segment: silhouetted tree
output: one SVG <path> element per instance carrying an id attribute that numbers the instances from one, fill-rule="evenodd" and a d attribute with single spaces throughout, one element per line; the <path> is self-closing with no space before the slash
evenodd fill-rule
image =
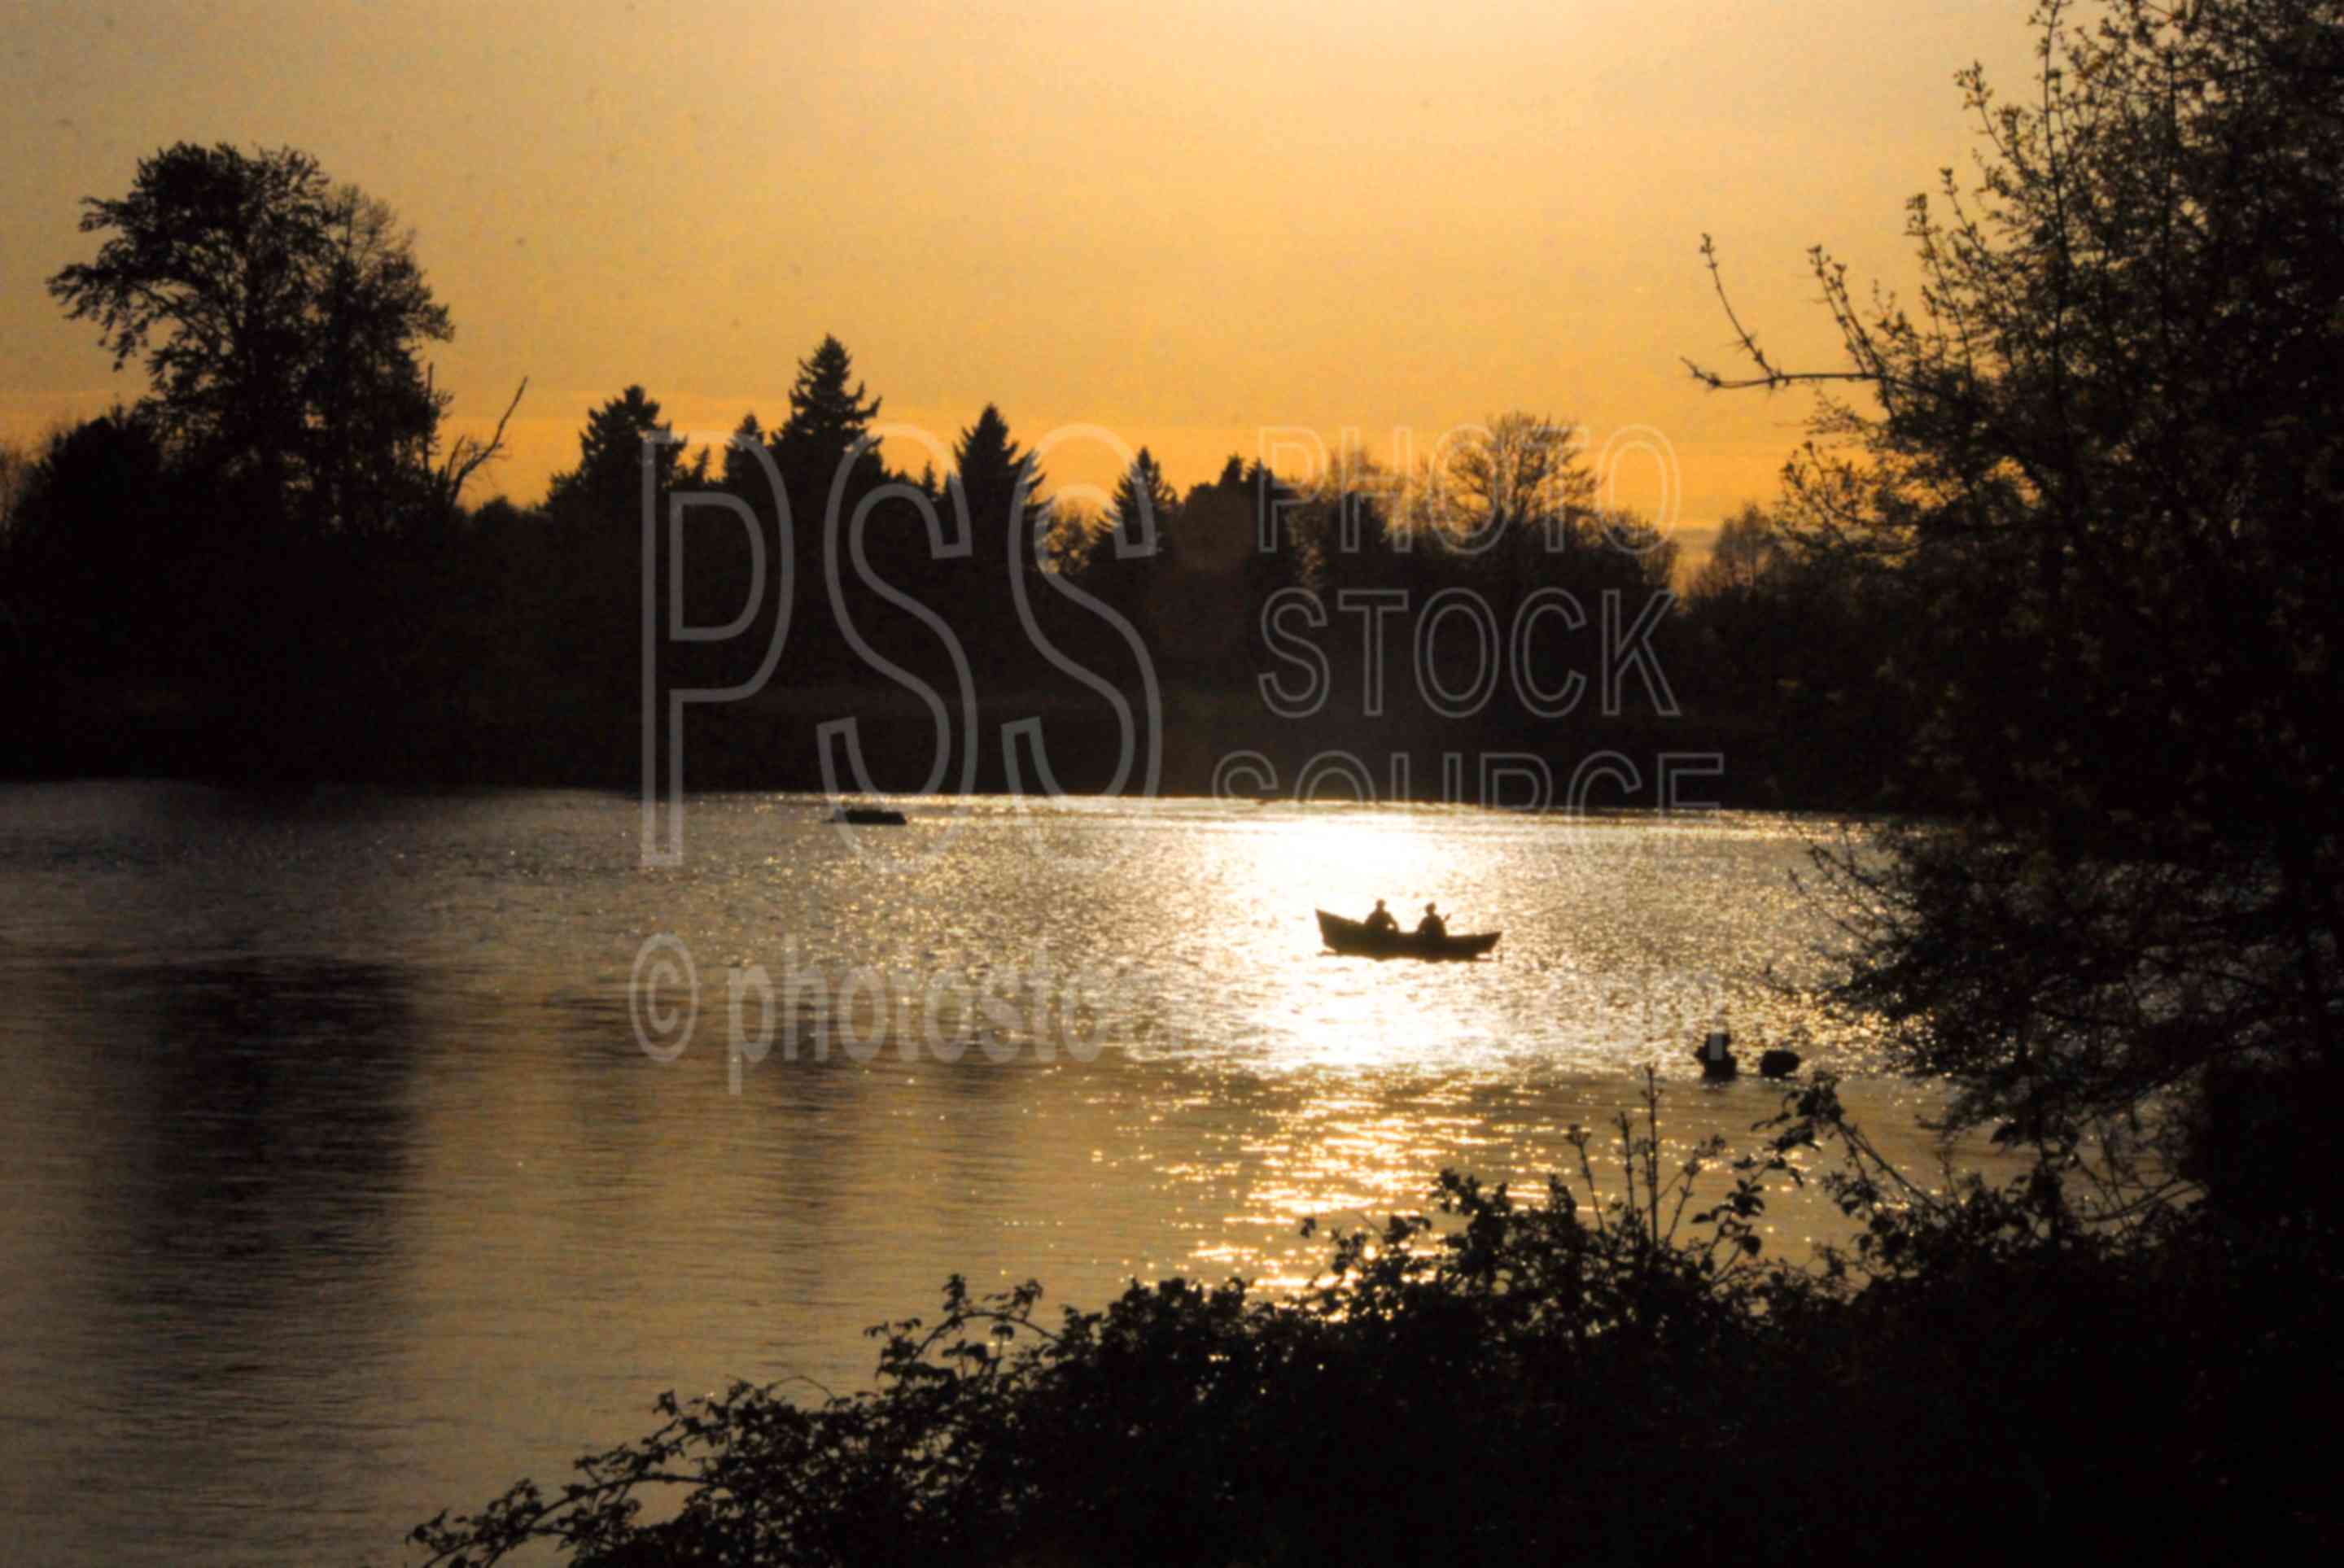
<path id="1" fill-rule="evenodd" d="M 1975 67 L 1961 77 L 1991 148 L 1975 193 L 1945 179 L 1945 211 L 1916 199 L 1908 226 L 1925 272 L 1919 313 L 1859 307 L 1841 268 L 1818 251 L 1815 267 L 1852 363 L 1821 377 L 1781 370 L 1743 334 L 1758 386 L 1830 377 L 1862 386 L 1877 407 L 1827 407 L 1823 427 L 1855 449 L 1812 448 L 1793 470 L 1790 522 L 1804 547 L 1897 585 L 1902 619 L 1896 666 L 1928 714 L 1924 760 L 1965 804 L 1958 822 L 1898 831 L 1885 872 L 1859 860 L 1842 867 L 1868 910 L 1845 998 L 1894 1019 L 1908 1063 L 1953 1074 L 1963 1091 L 1954 1114 L 2057 1144 L 2096 1118 L 2180 1108 L 2189 1164 L 2221 1197 L 2332 1209 L 2343 915 L 2337 608 L 2344 580 L 2344 346 L 2343 19 L 2316 0 L 2208 0 L 2182 8 L 2117 0 L 2098 29 L 2078 33 L 2056 4 L 2038 11 L 2044 70 L 2025 103 L 2000 105 Z"/>
<path id="2" fill-rule="evenodd" d="M 678 487 L 695 488 L 705 484 L 710 456 L 703 448 L 689 465 L 658 404 L 641 386 L 631 386 L 591 412 L 580 437 L 579 464 L 552 477 L 544 507 L 560 554 L 554 566 L 566 604 L 558 638 L 571 668 L 623 685 L 639 668 L 643 594 L 664 614 L 666 570 L 671 559 L 664 542 L 667 499 Z M 652 581 L 642 576 L 646 467 L 652 485 L 651 502 L 662 542 L 652 558 L 656 572 Z"/>
<path id="3" fill-rule="evenodd" d="M 1709 557 L 1694 573 L 1687 588 L 1687 599 L 1698 604 L 1732 596 L 1751 596 L 1759 590 L 1777 560 L 1776 524 L 1765 509 L 1755 503 L 1747 503 L 1723 523 Z"/>
<path id="4" fill-rule="evenodd" d="M 1448 521 L 1468 548 L 1502 548 L 1516 536 L 1536 532 L 1560 537 L 1591 508 L 1596 481 L 1578 452 L 1581 435 L 1576 423 L 1515 411 L 1491 417 L 1485 425 L 1463 431 L 1460 440 L 1442 456 Z"/>
<path id="5" fill-rule="evenodd" d="M 1117 481 L 1099 533 L 1089 543 L 1079 569 L 1084 586 L 1128 614 L 1139 610 L 1145 599 L 1145 583 L 1153 579 L 1154 569 L 1170 558 L 1169 524 L 1177 510 L 1177 499 L 1150 451 L 1143 446 Z"/>
<path id="6" fill-rule="evenodd" d="M 975 533 L 975 557 L 998 579 L 998 568 L 1009 555 L 1013 538 L 1025 546 L 1015 553 L 1021 566 L 1030 568 L 1034 553 L 1029 545 L 1038 524 L 1046 531 L 1046 498 L 1041 493 L 1045 479 L 1031 457 L 1011 439 L 1007 425 L 995 406 L 988 403 L 972 426 L 963 430 L 955 449 L 956 469 L 949 483 L 959 487 Z M 1013 517 L 1013 506 L 1022 504 L 1023 512 Z"/>
<path id="7" fill-rule="evenodd" d="M 557 521 L 572 529 L 617 530 L 632 544 L 642 519 L 644 464 L 650 463 L 656 493 L 663 494 L 673 487 L 684 450 L 662 416 L 661 405 L 636 384 L 592 410 L 579 437 L 580 457 L 576 467 L 557 473 L 550 481 L 545 508 Z"/>
<path id="8" fill-rule="evenodd" d="M 1595 578 L 1608 587 L 1615 578 L 1623 588 L 1646 595 L 1674 590 L 1682 552 L 1679 541 L 1663 534 L 1652 521 L 1630 508 L 1598 508 L 1586 519 L 1587 544 L 1612 558 L 1608 569 L 1597 571 Z"/>
<path id="9" fill-rule="evenodd" d="M 33 610 L 32 598 L 15 553 L 20 502 L 35 467 L 34 456 L 13 441 L 0 440 L 0 670 L 19 663 L 29 658 L 28 619 Z"/>
<path id="10" fill-rule="evenodd" d="M 1110 524 L 1136 538 L 1146 533 L 1145 519 L 1154 518 L 1161 537 L 1161 524 L 1177 514 L 1177 498 L 1148 448 L 1142 447 L 1119 479 L 1110 503 Z"/>
<path id="11" fill-rule="evenodd" d="M 765 446 L 766 436 L 753 410 L 743 415 L 723 453 L 720 467 L 722 487 L 755 506 L 762 504 L 771 510 L 768 481 L 754 449 Z"/>
<path id="12" fill-rule="evenodd" d="M 1008 674 L 1024 674 L 1028 643 L 1015 608 L 1011 573 L 1023 579 L 1029 604 L 1040 605 L 1036 540 L 1049 535 L 1048 502 L 1042 490 L 1045 480 L 1030 455 L 1018 448 L 996 407 L 987 403 L 974 424 L 962 431 L 955 449 L 955 471 L 947 482 L 965 508 L 972 537 L 972 556 L 950 573 L 930 573 L 930 580 L 959 583 L 965 590 L 944 613 L 960 629 L 976 665 Z"/>
<path id="13" fill-rule="evenodd" d="M 1575 423 L 1515 411 L 1492 417 L 1448 450 L 1434 475 L 1433 508 L 1450 549 L 1470 558 L 1470 579 L 1505 626 L 1525 596 L 1546 585 L 1591 590 L 1615 583 L 1624 560 L 1599 562 L 1603 538 L 1591 528 L 1597 480 L 1581 455 L 1581 433 Z"/>
<path id="14" fill-rule="evenodd" d="M 1398 521 L 1394 514 L 1404 506 L 1397 478 L 1365 451 L 1349 450 L 1335 455 L 1325 470 L 1312 477 L 1296 518 L 1297 531 L 1309 555 L 1313 579 L 1330 593 L 1352 585 L 1387 586 Z"/>
<path id="15" fill-rule="evenodd" d="M 238 618 L 266 614 L 266 606 L 250 605 L 248 583 L 214 583 L 223 562 L 184 526 L 180 495 L 157 430 L 141 412 L 116 407 L 108 414 L 54 432 L 20 472 L 3 565 L 13 626 L 25 651 L 85 672 L 175 673 L 192 659 L 199 605 L 214 605 Z M 207 628 L 204 641 L 217 641 L 226 628 Z"/>
<path id="16" fill-rule="evenodd" d="M 35 466 L 35 459 L 31 453 L 13 441 L 0 440 L 0 550 L 5 550 L 15 528 L 20 499 Z"/>
<path id="17" fill-rule="evenodd" d="M 1255 569 L 1256 522 L 1252 494 L 1240 460 L 1232 455 L 1215 483 L 1194 486 L 1177 506 L 1175 538 L 1160 587 L 1154 593 L 1165 654 L 1200 678 L 1238 684 L 1249 676 L 1256 650 L 1249 573 Z"/>
<path id="18" fill-rule="evenodd" d="M 431 386 L 418 356 L 421 346 L 453 332 L 389 209 L 351 187 L 334 188 L 310 156 L 289 148 L 252 153 L 180 143 L 142 160 L 127 197 L 86 201 L 81 230 L 109 235 L 94 261 L 63 267 L 47 285 L 73 318 L 96 320 L 117 367 L 141 355 L 155 388 L 146 406 L 177 461 L 232 489 L 248 517 L 305 521 L 314 529 L 379 532 L 427 491 L 431 444 L 447 398 Z"/>
<path id="19" fill-rule="evenodd" d="M 1249 628 L 1258 623 L 1258 611 L 1280 588 L 1301 585 L 1311 569 L 1305 547 L 1281 521 L 1287 505 L 1299 498 L 1291 487 L 1258 459 L 1243 467 L 1236 477 L 1246 494 L 1248 515 L 1255 531 L 1246 567 L 1245 616 Z M 1233 456 L 1225 466 L 1220 484 L 1225 489 L 1239 459 Z"/>
<path id="20" fill-rule="evenodd" d="M 1070 580 L 1130 622 L 1152 652 L 1160 648 L 1154 594 L 1168 576 L 1175 548 L 1170 538 L 1178 502 L 1153 454 L 1143 446 L 1117 481 L 1107 511 L 1068 566 Z M 1129 661 L 1119 639 L 1107 636 L 1104 625 L 1092 618 L 1084 627 L 1083 635 L 1096 640 L 1104 658 L 1119 665 Z"/>
<path id="21" fill-rule="evenodd" d="M 425 511 L 431 496 L 433 443 L 446 402 L 416 357 L 419 338 L 452 337 L 446 311 L 433 301 L 389 207 L 346 187 L 329 206 L 325 237 L 328 254 L 318 287 L 317 338 L 303 370 L 300 403 L 308 411 L 301 443 L 317 516 L 328 525 L 360 534 L 386 534 Z"/>
<path id="22" fill-rule="evenodd" d="M 834 522 L 837 537 L 839 580 L 851 614 L 865 638 L 892 646 L 912 634 L 875 596 L 852 564 L 847 532 L 862 502 L 890 478 L 876 445 L 868 438 L 882 402 L 853 377 L 852 356 L 834 336 L 825 336 L 811 356 L 802 361 L 790 395 L 790 416 L 769 437 L 790 504 L 801 571 L 790 670 L 873 677 L 878 674 L 849 651 L 824 579 Z M 909 589 L 925 574 L 928 549 L 924 528 L 909 507 L 890 504 L 875 508 L 866 519 L 864 553 L 873 571 L 892 586 Z"/>
<path id="23" fill-rule="evenodd" d="M 885 472 L 876 447 L 862 446 L 882 406 L 853 376 L 852 356 L 834 336 L 825 336 L 812 356 L 802 362 L 790 395 L 790 415 L 772 439 L 798 527 L 819 536 L 833 488 L 840 489 L 848 513 L 861 498 L 884 480 Z"/>

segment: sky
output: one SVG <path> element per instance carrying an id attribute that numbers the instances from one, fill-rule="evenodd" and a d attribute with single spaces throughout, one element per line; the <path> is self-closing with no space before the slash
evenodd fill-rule
<path id="1" fill-rule="evenodd" d="M 835 333 L 894 424 L 888 459 L 913 471 L 995 402 L 1059 489 L 1109 483 L 1129 448 L 1151 447 L 1177 488 L 1209 479 L 1232 451 L 1296 471 L 1349 437 L 1381 454 L 1431 451 L 1445 432 L 1512 408 L 1578 421 L 1614 500 L 1654 515 L 1697 554 L 1721 516 L 1772 495 L 1812 407 L 1805 394 L 1706 393 L 1682 360 L 1733 367 L 1733 340 L 1699 252 L 1713 234 L 1738 311 L 1781 361 L 1822 369 L 1840 362 L 1805 252 L 1823 243 L 1858 276 L 1911 292 L 1904 204 L 1978 145 L 1952 75 L 1976 59 L 2007 92 L 2024 92 L 2033 61 L 2025 0 L 1581 0 L 1390 4 L 869 1 L 854 5 L 441 0 L 8 0 L 0 42 L 0 435 L 19 440 L 146 389 L 45 294 L 45 278 L 97 246 L 76 227 L 83 197 L 126 194 L 139 158 L 176 141 L 298 147 L 397 211 L 457 335 L 429 353 L 457 431 L 486 432 L 524 376 L 530 387 L 488 487 L 528 503 L 571 460 L 587 410 L 633 382 L 648 387 L 678 428 L 720 440 L 748 410 L 778 424 L 800 359 Z"/>

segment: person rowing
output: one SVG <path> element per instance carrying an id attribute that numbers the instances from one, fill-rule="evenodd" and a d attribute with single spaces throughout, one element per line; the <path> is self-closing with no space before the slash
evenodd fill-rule
<path id="1" fill-rule="evenodd" d="M 1379 898 L 1372 911 L 1362 923 L 1367 930 L 1381 934 L 1398 934 L 1399 923 L 1387 908 L 1385 900 Z"/>
<path id="2" fill-rule="evenodd" d="M 1438 940 L 1447 936 L 1445 921 L 1438 912 L 1434 902 L 1428 902 L 1424 907 L 1424 915 L 1418 926 L 1415 933 L 1419 938 Z"/>

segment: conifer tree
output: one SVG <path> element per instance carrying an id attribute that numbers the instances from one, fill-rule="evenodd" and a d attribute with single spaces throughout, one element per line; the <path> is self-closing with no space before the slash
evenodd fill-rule
<path id="1" fill-rule="evenodd" d="M 591 412 L 580 436 L 580 459 L 575 467 L 555 474 L 549 486 L 545 509 L 559 521 L 571 525 L 641 526 L 642 471 L 647 437 L 657 492 L 664 494 L 675 484 L 683 447 L 667 438 L 672 434 L 658 403 L 639 385 L 632 385 Z"/>
<path id="2" fill-rule="evenodd" d="M 881 399 L 868 396 L 864 384 L 853 381 L 852 355 L 834 336 L 825 336 L 812 356 L 802 362 L 790 395 L 790 416 L 771 439 L 798 525 L 820 529 L 834 489 L 840 494 L 845 522 L 857 500 L 884 480 L 885 473 L 876 448 L 862 447 L 881 407 Z"/>

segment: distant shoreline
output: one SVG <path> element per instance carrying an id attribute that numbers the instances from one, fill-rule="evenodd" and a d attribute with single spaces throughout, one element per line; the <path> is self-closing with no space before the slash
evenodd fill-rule
<path id="1" fill-rule="evenodd" d="M 1347 715 L 1295 722 L 1243 708 L 1220 692 L 1167 692 L 1154 788 L 1146 788 L 1144 741 L 1117 779 L 1128 736 L 1106 703 L 981 702 L 973 769 L 957 734 L 938 790 L 918 789 L 932 769 L 936 729 L 926 710 L 896 688 L 775 693 L 747 704 L 690 709 L 683 754 L 685 792 L 826 791 L 817 732 L 822 725 L 852 718 L 879 794 L 1006 796 L 1044 792 L 1024 741 L 1016 779 L 1005 768 L 1000 739 L 1005 725 L 1038 717 L 1053 779 L 1066 795 L 1135 794 L 1283 802 L 1308 799 L 1373 804 L 1472 805 L 1513 813 L 1598 816 L 1679 813 L 1705 808 L 1875 813 L 1884 809 L 1878 768 L 1852 766 L 1844 744 L 1799 744 L 1743 722 L 1643 716 L 1516 730 L 1499 725 L 1434 727 Z M 555 692 L 536 713 L 461 711 L 457 704 L 337 693 L 321 683 L 283 706 L 212 683 L 120 678 L 31 681 L 0 723 L 0 779 L 158 779 L 242 785 L 324 784 L 440 788 L 568 788 L 635 790 L 642 786 L 643 736 L 635 716 Z M 1663 770 L 1683 769 L 1673 808 L 1662 797 Z M 1543 802 L 1528 770 L 1542 764 L 1549 777 Z M 1234 779 L 1220 771 L 1238 758 L 1248 759 Z M 1586 774 L 1574 799 L 1573 770 Z"/>

